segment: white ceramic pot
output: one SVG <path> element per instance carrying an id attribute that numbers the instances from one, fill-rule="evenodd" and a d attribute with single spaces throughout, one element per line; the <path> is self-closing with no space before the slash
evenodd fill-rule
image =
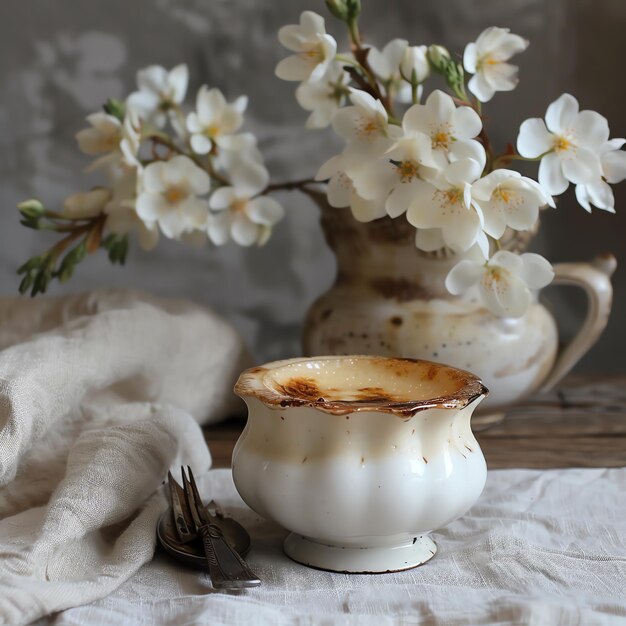
<path id="1" fill-rule="evenodd" d="M 535 301 L 527 313 L 519 319 L 501 318 L 490 313 L 472 292 L 462 297 L 452 296 L 444 286 L 445 277 L 460 258 L 447 249 L 428 254 L 415 248 L 415 230 L 406 220 L 385 218 L 366 223 L 356 222 L 349 210 L 329 208 L 323 195 L 313 194 L 322 209 L 322 224 L 326 238 L 337 258 L 338 272 L 335 284 L 315 302 L 308 312 L 303 331 L 303 354 L 368 354 L 426 359 L 447 364 L 477 373 L 490 389 L 490 396 L 480 409 L 475 425 L 497 420 L 501 410 L 539 389 L 548 390 L 564 376 L 593 345 L 606 325 L 611 308 L 612 292 L 610 277 L 616 266 L 615 258 L 608 254 L 592 263 L 563 263 L 555 266 L 555 283 L 580 287 L 586 292 L 589 304 L 585 320 L 576 336 L 559 350 L 559 335 L 555 318 L 541 302 Z M 511 233 L 503 247 L 522 251 L 533 233 Z"/>
<path id="2" fill-rule="evenodd" d="M 480 496 L 486 479 L 486 463 L 470 426 L 471 414 L 488 392 L 479 379 L 470 373 L 431 362 L 367 356 L 348 356 L 285 360 L 248 370 L 240 376 L 234 391 L 245 400 L 249 410 L 248 423 L 236 445 L 232 460 L 234 482 L 243 500 L 258 513 L 291 531 L 284 544 L 285 552 L 297 562 L 323 569 L 348 572 L 381 572 L 407 569 L 424 563 L 434 555 L 437 547 L 427 535 L 464 514 Z"/>

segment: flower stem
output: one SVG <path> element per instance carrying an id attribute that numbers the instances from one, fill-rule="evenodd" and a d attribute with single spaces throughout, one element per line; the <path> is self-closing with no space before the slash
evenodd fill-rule
<path id="1" fill-rule="evenodd" d="M 516 153 L 511 153 L 509 154 L 505 153 L 498 156 L 493 160 L 493 169 L 495 169 L 501 165 L 506 165 L 512 160 L 527 162 L 539 162 L 545 156 L 552 151 L 548 151 L 534 158 L 528 157 L 524 157 Z"/>
<path id="2" fill-rule="evenodd" d="M 312 178 L 303 179 L 294 181 L 288 181 L 280 183 L 273 183 L 268 185 L 259 195 L 264 195 L 275 191 L 286 190 L 298 190 L 302 189 L 308 185 L 319 182 Z"/>

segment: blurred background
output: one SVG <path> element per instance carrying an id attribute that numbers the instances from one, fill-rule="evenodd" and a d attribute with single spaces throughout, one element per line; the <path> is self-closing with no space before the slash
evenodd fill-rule
<path id="1" fill-rule="evenodd" d="M 340 147 L 330 131 L 304 131 L 305 113 L 292 97 L 296 86 L 274 78 L 274 65 L 288 53 L 277 43 L 276 32 L 281 25 L 297 22 L 301 10 L 311 9 L 327 17 L 327 28 L 346 49 L 347 39 L 341 25 L 327 13 L 323 0 L 132 0 L 54 0 L 24 0 L 4 4 L 0 31 L 0 294 L 17 294 L 17 266 L 49 245 L 46 236 L 20 227 L 16 203 L 35 195 L 54 208 L 69 194 L 87 189 L 99 181 L 81 173 L 89 160 L 78 151 L 73 135 L 85 126 L 84 117 L 97 110 L 108 97 L 122 98 L 135 88 L 135 71 L 154 63 L 170 68 L 184 61 L 190 68 L 190 95 L 203 83 L 223 89 L 229 100 L 245 92 L 250 98 L 246 127 L 257 135 L 274 182 L 311 176 Z M 401 36 L 413 44 L 441 43 L 458 54 L 488 25 L 507 27 L 530 40 L 530 48 L 513 61 L 520 66 L 520 85 L 514 92 L 498 94 L 484 109 L 492 139 L 498 149 L 515 140 L 520 123 L 526 118 L 544 115 L 547 105 L 565 91 L 576 95 L 582 107 L 596 110 L 608 117 L 612 137 L 626 137 L 622 59 L 626 58 L 626 1 L 617 0 L 363 0 L 362 27 L 366 40 L 380 48 L 390 39 Z M 126 286 L 169 296 L 185 296 L 210 306 L 231 319 L 252 346 L 259 361 L 299 354 L 299 325 L 309 304 L 333 282 L 335 267 L 318 225 L 318 210 L 303 196 L 285 191 L 279 199 L 289 211 L 265 248 L 243 249 L 232 245 L 214 250 L 165 240 L 150 254 L 133 247 L 125 268 L 110 265 L 102 254 L 84 262 L 68 285 L 52 285 L 52 295 L 100 287 Z M 576 203 L 572 188 L 561 198 L 557 211 L 544 213 L 541 231 L 532 247 L 556 262 L 588 259 L 608 250 L 618 258 L 613 314 L 603 338 L 578 366 L 579 371 L 606 373 L 624 371 L 626 299 L 624 237 L 626 233 L 626 185 L 615 186 L 617 216 L 596 210 L 591 217 Z M 554 288 L 545 291 L 567 336 L 580 323 L 584 302 L 580 294 Z"/>

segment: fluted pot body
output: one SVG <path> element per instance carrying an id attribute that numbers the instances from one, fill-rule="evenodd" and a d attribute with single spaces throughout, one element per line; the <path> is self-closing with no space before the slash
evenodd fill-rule
<path id="1" fill-rule="evenodd" d="M 452 365 L 478 374 L 491 391 L 479 412 L 491 412 L 516 401 L 539 388 L 552 386 L 575 364 L 594 343 L 606 324 L 610 310 L 612 290 L 609 278 L 616 265 L 612 255 L 604 255 L 592 263 L 568 263 L 555 266 L 556 282 L 583 287 L 589 299 L 587 317 L 579 333 L 557 360 L 558 334 L 554 317 L 536 298 L 527 313 L 519 319 L 498 317 L 487 310 L 475 295 L 453 296 L 445 288 L 445 279 L 449 271 L 462 257 L 445 250 L 432 253 L 421 252 L 415 245 L 415 230 L 403 219 L 382 218 L 369 223 L 358 223 L 348 210 L 330 208 L 321 196 L 317 199 L 322 211 L 322 226 L 328 243 L 337 257 L 336 283 L 311 306 L 303 324 L 303 354 L 372 354 L 427 359 Z M 523 250 L 532 236 L 527 233 L 511 233 L 511 238 L 503 243 L 507 249 Z"/>
<path id="2" fill-rule="evenodd" d="M 415 566 L 431 558 L 437 548 L 427 534 L 464 514 L 479 497 L 486 479 L 486 462 L 469 426 L 472 412 L 487 392 L 479 380 L 468 373 L 430 363 L 368 357 L 331 357 L 316 359 L 298 359 L 270 364 L 242 376 L 235 390 L 248 404 L 249 420 L 233 454 L 233 477 L 240 495 L 253 510 L 293 532 L 284 548 L 295 560 L 319 567 L 342 571 L 384 571 Z"/>

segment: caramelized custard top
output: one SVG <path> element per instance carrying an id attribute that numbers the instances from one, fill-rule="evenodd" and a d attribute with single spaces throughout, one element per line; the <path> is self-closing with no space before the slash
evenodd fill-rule
<path id="1" fill-rule="evenodd" d="M 481 395 L 486 395 L 488 391 L 479 378 L 468 372 L 440 364 L 422 360 L 368 356 L 333 356 L 295 359 L 274 362 L 244 371 L 235 386 L 235 392 L 242 397 L 254 397 L 270 407 L 311 406 L 324 412 L 342 415 L 358 411 L 375 411 L 407 416 L 428 408 L 458 409 L 466 406 Z"/>

